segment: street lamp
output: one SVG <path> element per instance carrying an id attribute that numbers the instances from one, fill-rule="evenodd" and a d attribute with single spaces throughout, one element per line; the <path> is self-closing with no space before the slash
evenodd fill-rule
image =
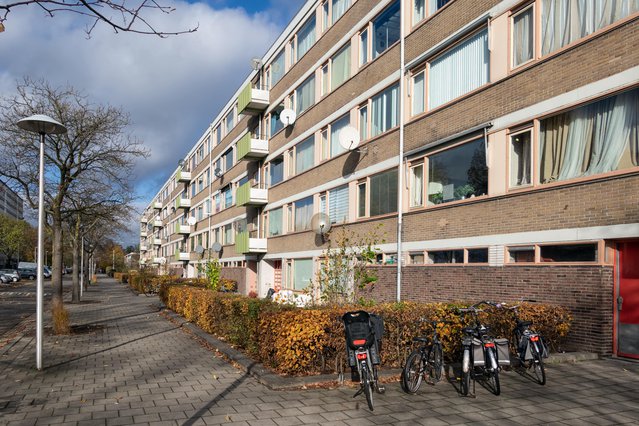
<path id="1" fill-rule="evenodd" d="M 36 366 L 38 370 L 42 369 L 43 316 L 43 291 L 44 252 L 43 248 L 44 238 L 44 147 L 46 134 L 62 134 L 67 132 L 67 128 L 63 125 L 55 120 L 45 115 L 37 114 L 20 120 L 16 123 L 21 129 L 40 134 L 39 169 L 39 187 L 38 210 L 38 240 L 37 263 L 37 307 L 36 318 L 37 322 L 36 327 Z"/>

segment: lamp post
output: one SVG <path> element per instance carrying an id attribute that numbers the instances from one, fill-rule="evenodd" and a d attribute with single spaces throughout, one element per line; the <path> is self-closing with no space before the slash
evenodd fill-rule
<path id="1" fill-rule="evenodd" d="M 44 153 L 45 135 L 50 134 L 62 134 L 67 132 L 66 127 L 55 120 L 45 115 L 38 114 L 19 120 L 16 124 L 22 129 L 40 134 L 39 171 L 38 225 L 37 275 L 36 342 L 36 366 L 38 370 L 42 370 L 43 317 L 43 287 L 44 253 L 43 247 L 44 239 Z"/>

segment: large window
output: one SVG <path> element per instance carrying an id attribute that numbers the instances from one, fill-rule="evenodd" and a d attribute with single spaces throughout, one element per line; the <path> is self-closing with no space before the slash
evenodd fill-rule
<path id="1" fill-rule="evenodd" d="M 270 66 L 271 74 L 271 88 L 277 84 L 285 74 L 285 51 L 283 48 L 277 55 L 274 59 Z"/>
<path id="2" fill-rule="evenodd" d="M 635 0 L 621 0 L 617 1 L 611 0 L 570 0 L 541 0 L 541 43 L 543 55 L 547 54 L 588 35 L 602 28 L 639 11 L 639 2 Z"/>
<path id="3" fill-rule="evenodd" d="M 635 89 L 603 99 L 555 116 L 542 120 L 540 124 L 540 182 L 545 183 L 579 177 L 599 174 L 639 166 L 639 102 L 639 89 Z"/>
<path id="4" fill-rule="evenodd" d="M 294 221 L 294 231 L 302 231 L 309 230 L 311 226 L 311 220 L 313 213 L 313 195 L 295 202 L 294 213 L 295 214 Z"/>
<path id="5" fill-rule="evenodd" d="M 283 208 L 280 208 L 268 211 L 268 236 L 271 237 L 281 235 L 283 234 Z"/>
<path id="6" fill-rule="evenodd" d="M 301 142 L 295 148 L 295 173 L 298 174 L 304 171 L 309 169 L 314 166 L 314 154 L 315 150 L 314 135 Z"/>
<path id="7" fill-rule="evenodd" d="M 431 62 L 428 81 L 428 106 L 431 110 L 489 82 L 489 55 L 487 30 L 485 29 L 473 35 Z"/>
<path id="8" fill-rule="evenodd" d="M 350 43 L 331 58 L 331 73 L 330 90 L 334 89 L 340 85 L 350 77 L 351 63 L 351 54 Z"/>
<path id="9" fill-rule="evenodd" d="M 346 151 L 339 142 L 339 136 L 341 131 L 345 128 L 350 125 L 350 114 L 345 115 L 331 124 L 330 135 L 331 157 L 334 157 Z"/>
<path id="10" fill-rule="evenodd" d="M 310 285 L 313 275 L 313 259 L 294 259 L 286 264 L 290 268 L 288 276 L 292 279 L 289 282 L 289 288 L 296 290 L 303 290 Z"/>
<path id="11" fill-rule="evenodd" d="M 512 63 L 513 67 L 516 67 L 529 61 L 534 58 L 534 6 L 532 5 L 514 15 L 512 19 L 512 44 L 513 54 Z"/>
<path id="12" fill-rule="evenodd" d="M 334 23 L 344 14 L 351 4 L 351 0 L 331 0 L 332 16 L 332 23 Z"/>
<path id="13" fill-rule="evenodd" d="M 277 107 L 271 111 L 270 116 L 270 137 L 274 136 L 278 132 L 284 127 L 283 123 L 280 119 L 280 112 L 284 109 L 284 105 L 282 104 Z"/>
<path id="14" fill-rule="evenodd" d="M 229 170 L 233 167 L 233 150 L 234 149 L 230 148 L 223 155 L 223 160 L 224 170 L 225 172 Z"/>
<path id="15" fill-rule="evenodd" d="M 527 130 L 510 136 L 510 187 L 516 187 L 528 185 L 532 183 L 531 175 L 532 169 L 531 163 L 532 153 L 532 143 L 531 130 Z"/>
<path id="16" fill-rule="evenodd" d="M 296 59 L 299 60 L 312 46 L 315 42 L 316 37 L 315 33 L 315 29 L 316 25 L 315 14 L 307 20 L 297 33 L 297 54 Z"/>
<path id="17" fill-rule="evenodd" d="M 269 185 L 272 186 L 282 181 L 284 176 L 284 164 L 283 157 L 279 157 L 275 158 L 269 163 Z"/>
<path id="18" fill-rule="evenodd" d="M 413 0 L 413 6 L 412 21 L 414 25 L 421 21 L 426 17 L 431 15 L 450 1 L 451 0 Z"/>
<path id="19" fill-rule="evenodd" d="M 438 204 L 487 194 L 488 190 L 488 171 L 486 163 L 484 139 L 478 139 L 435 154 L 428 157 L 428 198 L 429 204 Z"/>
<path id="20" fill-rule="evenodd" d="M 369 212 L 370 216 L 374 216 L 397 212 L 397 170 L 393 169 L 370 177 L 370 184 L 369 195 L 370 199 Z"/>
<path id="21" fill-rule="evenodd" d="M 399 85 L 395 84 L 376 96 L 372 98 L 371 134 L 372 138 L 398 125 L 399 123 L 399 109 L 398 105 L 399 99 Z"/>
<path id="22" fill-rule="evenodd" d="M 348 221 L 349 204 L 348 189 L 348 185 L 344 185 L 329 191 L 328 192 L 328 200 L 325 193 L 320 196 L 320 211 L 323 212 L 328 213 L 330 218 L 331 223 L 343 223 Z"/>
<path id="23" fill-rule="evenodd" d="M 303 112 L 315 103 L 315 79 L 313 74 L 308 79 L 301 84 L 296 90 L 295 94 L 296 104 L 296 113 L 300 114 Z"/>
<path id="24" fill-rule="evenodd" d="M 377 58 L 382 53 L 390 46 L 400 40 L 400 19 L 401 13 L 399 0 L 397 0 L 373 21 L 373 59 Z"/>

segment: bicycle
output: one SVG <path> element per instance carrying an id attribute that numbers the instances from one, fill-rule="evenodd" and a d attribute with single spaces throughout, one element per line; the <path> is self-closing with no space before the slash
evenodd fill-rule
<path id="1" fill-rule="evenodd" d="M 484 380 L 494 395 L 499 395 L 501 390 L 499 377 L 500 363 L 498 352 L 498 346 L 505 347 L 506 355 L 502 357 L 501 364 L 509 364 L 508 349 L 508 339 L 495 339 L 489 333 L 489 328 L 480 322 L 477 314 L 484 311 L 478 307 L 484 304 L 496 306 L 493 302 L 483 301 L 466 308 L 459 309 L 462 315 L 469 313 L 473 316 L 474 326 L 463 328 L 462 351 L 461 394 L 466 397 L 470 391 L 470 381 L 473 380 L 473 394 L 475 381 Z"/>
<path id="2" fill-rule="evenodd" d="M 380 394 L 385 393 L 385 388 L 378 385 L 378 376 L 377 367 L 380 363 L 379 350 L 383 333 L 383 323 L 380 317 L 363 311 L 346 312 L 342 317 L 345 329 L 347 353 L 349 364 L 352 368 L 356 367 L 360 383 L 360 388 L 352 398 L 364 393 L 370 410 L 374 410 L 373 397 L 373 390 Z"/>
<path id="3" fill-rule="evenodd" d="M 503 308 L 512 311 L 515 318 L 515 327 L 513 330 L 513 335 L 516 354 L 518 358 L 520 366 L 527 370 L 533 370 L 536 381 L 541 385 L 545 385 L 546 381 L 546 376 L 543 358 L 547 356 L 547 349 L 540 334 L 531 329 L 532 321 L 521 321 L 518 315 L 518 310 L 522 302 L 536 302 L 533 300 L 527 300 L 523 299 L 518 305 L 509 306 L 505 304 L 499 304 Z"/>
<path id="4" fill-rule="evenodd" d="M 413 342 L 417 342 L 421 345 L 411 352 L 402 371 L 402 389 L 408 393 L 413 394 L 417 392 L 423 379 L 429 378 L 431 385 L 440 381 L 443 367 L 443 351 L 442 344 L 439 338 L 438 327 L 439 323 L 447 323 L 449 322 L 431 321 L 430 323 L 433 329 L 432 337 L 417 337 L 413 338 Z M 423 318 L 420 322 L 426 322 Z"/>

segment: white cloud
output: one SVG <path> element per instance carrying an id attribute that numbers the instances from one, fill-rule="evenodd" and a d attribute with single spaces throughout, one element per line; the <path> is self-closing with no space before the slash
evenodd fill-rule
<path id="1" fill-rule="evenodd" d="M 35 78 L 44 78 L 54 85 L 70 84 L 88 94 L 92 101 L 120 106 L 129 113 L 134 124 L 130 130 L 151 150 L 151 157 L 138 164 L 136 187 L 145 204 L 149 201 L 176 166 L 178 159 L 186 154 L 250 72 L 250 58 L 263 55 L 281 31 L 281 16 L 275 16 L 267 11 L 249 15 L 242 9 L 227 9 L 215 10 L 203 3 L 175 2 L 176 11 L 170 14 L 155 13 L 151 18 L 156 29 L 169 32 L 199 26 L 197 32 L 163 39 L 153 36 L 123 33 L 115 34 L 106 25 L 97 25 L 88 40 L 83 28 L 86 22 L 74 14 L 58 13 L 55 18 L 48 18 L 35 6 L 12 10 L 6 23 L 6 31 L 0 35 L 0 92 L 6 95 L 15 91 L 15 82 L 26 75 Z"/>

